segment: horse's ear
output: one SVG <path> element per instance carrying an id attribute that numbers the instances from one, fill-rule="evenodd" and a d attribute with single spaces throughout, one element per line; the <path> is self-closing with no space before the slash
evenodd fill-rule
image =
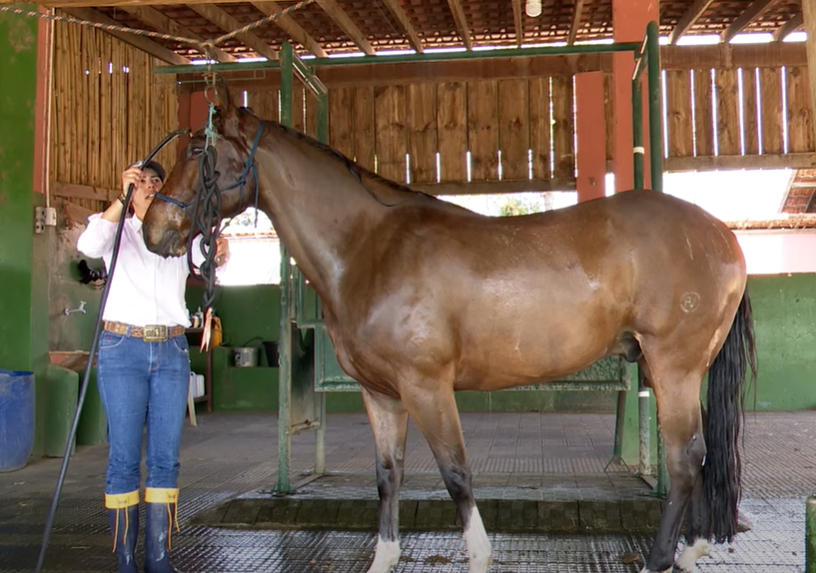
<path id="1" fill-rule="evenodd" d="M 220 110 L 226 114 L 232 109 L 232 104 L 226 81 L 220 74 L 214 74 L 214 84 L 211 88 L 213 91 L 211 95 L 213 104 Z"/>

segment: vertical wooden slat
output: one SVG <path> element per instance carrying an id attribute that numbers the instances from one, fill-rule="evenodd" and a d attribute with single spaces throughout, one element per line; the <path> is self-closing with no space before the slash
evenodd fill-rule
<path id="1" fill-rule="evenodd" d="M 668 131 L 669 148 L 668 153 L 669 157 L 693 157 L 693 140 L 691 98 L 691 87 L 690 72 L 686 70 L 670 70 L 666 72 Z"/>
<path id="2" fill-rule="evenodd" d="M 787 103 L 789 131 L 789 153 L 795 153 L 814 152 L 814 139 L 813 118 L 807 67 L 801 67 L 790 67 L 786 68 L 787 76 Z"/>
<path id="3" fill-rule="evenodd" d="M 741 153 L 739 126 L 739 107 L 737 78 L 735 69 L 717 69 L 716 74 L 717 104 L 717 125 L 718 151 L 719 155 L 733 156 Z"/>
<path id="4" fill-rule="evenodd" d="M 405 86 L 396 85 L 376 88 L 374 92 L 375 102 L 377 169 L 378 174 L 388 179 L 401 183 L 405 183 L 406 177 L 405 157 L 407 152 L 407 118 Z"/>
<path id="5" fill-rule="evenodd" d="M 329 96 L 329 121 L 330 145 L 345 155 L 349 158 L 355 158 L 354 135 L 354 104 L 355 92 L 354 88 L 344 87 L 330 89 Z"/>
<path id="6" fill-rule="evenodd" d="M 471 177 L 472 181 L 498 180 L 498 114 L 497 81 L 477 81 L 467 83 L 468 108 L 467 109 L 468 145 L 471 155 Z"/>
<path id="7" fill-rule="evenodd" d="M 572 178 L 575 174 L 574 136 L 573 93 L 573 77 L 552 77 L 553 137 L 554 160 L 555 162 L 554 177 L 558 179 L 563 178 Z"/>
<path id="8" fill-rule="evenodd" d="M 529 81 L 529 111 L 533 172 L 533 179 L 548 180 L 552 178 L 551 161 L 551 136 L 550 95 L 549 78 L 536 78 Z"/>
<path id="9" fill-rule="evenodd" d="M 415 84 L 408 86 L 408 131 L 410 162 L 411 183 L 429 183 L 436 182 L 436 155 L 438 147 L 438 142 L 436 98 L 436 84 Z"/>
<path id="10" fill-rule="evenodd" d="M 530 147 L 528 110 L 528 85 L 526 80 L 505 80 L 498 83 L 499 112 L 499 147 L 501 151 L 502 179 L 507 180 L 525 180 L 529 179 L 528 151 Z"/>
<path id="11" fill-rule="evenodd" d="M 606 135 L 606 157 L 607 161 L 612 161 L 613 157 L 614 131 L 614 119 L 613 114 L 608 111 L 614 109 L 613 106 L 614 91 L 613 86 L 613 77 L 611 73 L 604 73 L 604 104 L 607 111 L 604 115 L 605 119 L 605 125 L 604 127 Z M 691 120 L 691 113 L 689 107 L 689 123 Z M 691 125 L 689 125 L 689 130 L 691 133 Z"/>
<path id="12" fill-rule="evenodd" d="M 93 184 L 101 186 L 102 172 L 109 167 L 101 161 L 100 134 L 100 121 L 102 112 L 101 105 L 101 76 L 102 72 L 101 55 L 103 50 L 102 41 L 103 34 L 98 31 L 94 30 L 93 39 L 93 51 L 90 72 L 88 77 L 90 118 L 89 123 L 89 151 Z"/>
<path id="13" fill-rule="evenodd" d="M 694 69 L 695 127 L 696 152 L 697 156 L 713 157 L 714 151 L 713 141 L 715 136 L 713 122 L 712 93 L 711 74 L 710 69 Z"/>
<path id="14" fill-rule="evenodd" d="M 783 152 L 783 134 L 780 68 L 761 68 L 760 75 L 762 118 L 762 153 L 769 154 L 779 154 Z"/>
<path id="15" fill-rule="evenodd" d="M 743 116 L 745 147 L 745 155 L 757 155 L 759 152 L 758 143 L 759 139 L 757 115 L 757 104 L 755 72 L 756 68 L 742 68 L 743 90 Z"/>
<path id="16" fill-rule="evenodd" d="M 374 92 L 374 87 L 355 87 L 354 108 L 355 128 L 354 135 L 355 161 L 367 169 L 375 171 L 375 155 L 377 151 L 375 145 Z"/>
<path id="17" fill-rule="evenodd" d="M 444 83 L 437 86 L 437 130 L 439 142 L 440 181 L 446 182 L 467 181 L 467 103 L 466 86 L 462 83 Z"/>
<path id="18" fill-rule="evenodd" d="M 248 92 L 248 104 L 252 111 L 261 119 L 276 121 L 279 119 L 278 101 L 278 90 L 273 90 L 253 90 Z"/>
<path id="19" fill-rule="evenodd" d="M 305 92 L 306 96 L 305 103 L 305 110 L 306 114 L 305 121 L 305 133 L 317 140 L 317 127 L 318 121 L 319 103 L 316 95 L 312 91 L 307 89 Z"/>
<path id="20" fill-rule="evenodd" d="M 292 127 L 300 132 L 304 132 L 305 128 L 304 105 L 304 88 L 297 84 L 293 87 L 292 100 Z"/>

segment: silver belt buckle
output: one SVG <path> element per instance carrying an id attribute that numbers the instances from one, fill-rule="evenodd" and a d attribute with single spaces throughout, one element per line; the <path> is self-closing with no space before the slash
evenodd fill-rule
<path id="1" fill-rule="evenodd" d="M 143 327 L 143 340 L 146 342 L 165 342 L 168 338 L 168 330 L 167 326 L 161 325 L 151 325 Z"/>

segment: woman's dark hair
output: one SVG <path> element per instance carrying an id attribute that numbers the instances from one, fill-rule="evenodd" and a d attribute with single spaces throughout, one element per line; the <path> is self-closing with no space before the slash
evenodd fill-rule
<path id="1" fill-rule="evenodd" d="M 139 166 L 143 169 L 150 169 L 155 172 L 158 177 L 163 181 L 165 180 L 166 174 L 164 169 L 157 161 L 151 160 L 144 164 L 140 161 L 133 163 L 129 167 L 135 166 Z"/>

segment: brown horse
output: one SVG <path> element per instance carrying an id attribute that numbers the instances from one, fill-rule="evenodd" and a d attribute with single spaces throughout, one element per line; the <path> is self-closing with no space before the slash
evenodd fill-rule
<path id="1" fill-rule="evenodd" d="M 605 357 L 618 354 L 638 363 L 655 395 L 663 434 L 671 488 L 644 572 L 691 571 L 697 558 L 708 553 L 708 541 L 727 542 L 735 535 L 740 486 L 739 438 L 744 381 L 748 367 L 754 368 L 753 330 L 743 254 L 734 235 L 723 223 L 695 206 L 659 192 L 636 190 L 542 214 L 501 218 L 485 217 L 378 177 L 325 145 L 275 122 L 262 122 L 249 111 L 232 105 L 225 89 L 216 90 L 217 168 L 223 189 L 256 166 L 245 187 L 260 189 L 259 207 L 270 216 L 279 235 L 322 300 L 326 324 L 341 367 L 360 384 L 376 445 L 376 469 L 380 499 L 378 544 L 369 573 L 386 573 L 399 561 L 398 498 L 402 481 L 408 416 L 414 419 L 431 448 L 464 529 L 472 573 L 486 572 L 491 564 L 491 547 L 476 506 L 454 392 L 460 390 L 496 390 L 554 379 L 580 370 Z M 144 221 L 144 237 L 150 250 L 166 256 L 183 255 L 191 228 L 187 211 L 199 189 L 198 156 L 204 151 L 204 132 L 198 132 L 163 187 L 168 201 L 153 201 Z M 221 193 L 221 212 L 232 212 L 248 199 L 240 184 Z M 704 423 L 699 391 L 709 372 L 708 414 Z M 687 545 L 675 564 L 675 552 L 685 516 Z"/>

